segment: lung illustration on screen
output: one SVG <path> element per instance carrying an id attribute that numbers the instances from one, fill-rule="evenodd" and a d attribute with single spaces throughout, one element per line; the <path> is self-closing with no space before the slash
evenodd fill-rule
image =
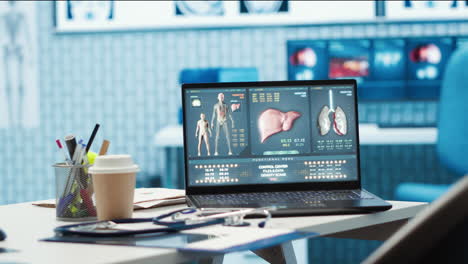
<path id="1" fill-rule="evenodd" d="M 329 106 L 326 105 L 321 108 L 323 109 L 319 112 L 317 125 L 321 136 L 327 135 L 332 127 L 335 133 L 340 136 L 343 136 L 347 134 L 347 122 L 346 115 L 343 109 L 339 105 L 334 109 L 333 98 L 333 91 L 329 89 Z M 332 122 L 330 119 L 330 114 L 332 114 Z"/>

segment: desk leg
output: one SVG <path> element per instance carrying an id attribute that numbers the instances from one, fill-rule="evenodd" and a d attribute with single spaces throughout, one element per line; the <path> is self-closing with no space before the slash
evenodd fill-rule
<path id="1" fill-rule="evenodd" d="M 290 241 L 277 246 L 275 246 L 267 248 L 254 251 L 253 252 L 258 256 L 262 258 L 268 262 L 272 264 L 296 264 L 297 262 L 293 247 L 292 242 Z"/>
<path id="2" fill-rule="evenodd" d="M 198 264 L 221 264 L 223 263 L 224 255 L 218 255 L 213 257 L 203 258 L 198 261 Z"/>

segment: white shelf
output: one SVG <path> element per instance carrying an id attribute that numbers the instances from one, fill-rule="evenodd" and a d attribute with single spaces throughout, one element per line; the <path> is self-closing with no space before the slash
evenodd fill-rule
<path id="1" fill-rule="evenodd" d="M 437 128 L 381 128 L 374 124 L 359 124 L 360 145 L 393 145 L 416 144 L 435 144 L 437 141 Z"/>
<path id="2" fill-rule="evenodd" d="M 417 144 L 435 144 L 437 141 L 437 128 L 381 128 L 374 124 L 359 124 L 360 138 L 360 145 L 394 145 Z M 157 147 L 183 147 L 183 129 L 181 125 L 172 125 L 164 128 L 157 132 L 154 138 L 154 142 Z"/>
<path id="3" fill-rule="evenodd" d="M 154 137 L 154 142 L 156 146 L 161 147 L 183 147 L 183 127 L 180 125 L 170 125 L 172 126 L 167 126 L 162 129 L 159 132 L 158 131 Z"/>

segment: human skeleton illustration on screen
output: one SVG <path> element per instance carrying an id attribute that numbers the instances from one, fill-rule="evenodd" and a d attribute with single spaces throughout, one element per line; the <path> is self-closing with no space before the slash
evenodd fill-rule
<path id="1" fill-rule="evenodd" d="M 230 134 L 228 124 L 228 118 L 232 124 L 232 128 L 234 128 L 234 121 L 232 117 L 231 109 L 224 101 L 225 98 L 223 93 L 218 93 L 218 102 L 214 105 L 212 117 L 211 122 L 211 126 L 212 130 L 216 125 L 215 142 L 215 151 L 214 155 L 217 156 L 218 154 L 218 146 L 220 131 L 222 129 L 226 137 L 227 144 L 228 148 L 228 155 L 232 155 L 232 152 L 230 138 Z"/>

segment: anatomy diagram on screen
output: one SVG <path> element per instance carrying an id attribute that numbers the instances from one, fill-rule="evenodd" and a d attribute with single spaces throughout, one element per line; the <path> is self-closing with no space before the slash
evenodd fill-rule
<path id="1" fill-rule="evenodd" d="M 288 1 L 286 0 L 263 1 L 253 0 L 243 0 L 245 1 L 240 1 L 241 5 L 241 13 L 260 14 L 271 14 L 281 12 L 287 12 L 288 10 Z"/>
<path id="2" fill-rule="evenodd" d="M 3 54 L 3 70 L 2 77 L 7 102 L 9 106 L 8 109 L 9 116 L 7 117 L 13 125 L 17 125 L 21 124 L 23 115 L 23 107 L 25 99 L 25 73 L 25 50 L 30 48 L 28 45 L 30 38 L 26 22 L 26 17 L 21 11 L 16 8 L 16 1 L 8 1 L 9 10 L 1 16 L 1 21 L 6 31 L 4 42 L 2 46 Z M 19 39 L 20 34 L 24 35 L 25 39 Z"/>
<path id="3" fill-rule="evenodd" d="M 102 1 L 77 1 L 67 0 L 67 20 L 84 21 L 109 21 L 114 19 L 114 0 Z"/>
<path id="4" fill-rule="evenodd" d="M 223 1 L 218 0 L 210 1 L 182 1 L 180 0 L 175 2 L 176 15 L 183 16 L 220 16 L 224 15 L 224 5 Z"/>
<path id="5" fill-rule="evenodd" d="M 450 8 L 454 9 L 458 8 L 458 2 L 465 2 L 465 6 L 468 6 L 468 1 L 453 0 L 449 1 L 421 1 L 409 0 L 405 0 L 404 3 L 404 7 L 407 8 L 425 8 L 434 9 L 438 7 L 438 5 L 446 5 Z"/>
<path id="6" fill-rule="evenodd" d="M 328 134 L 332 126 L 335 133 L 340 136 L 343 136 L 347 134 L 347 123 L 346 114 L 340 106 L 334 107 L 333 96 L 333 91 L 329 89 L 329 105 L 323 106 L 319 114 L 318 119 L 318 125 L 319 131 L 321 136 L 324 136 Z M 332 118 L 330 119 L 330 113 Z"/>
<path id="7" fill-rule="evenodd" d="M 209 124 L 209 123 L 205 118 L 205 114 L 201 112 L 200 116 L 200 120 L 197 121 L 197 129 L 196 127 L 195 137 L 198 137 L 198 156 L 201 156 L 201 147 L 203 142 L 205 143 L 207 151 L 207 156 L 210 156 L 210 149 L 209 138 L 211 135 L 211 130 Z"/>
<path id="8" fill-rule="evenodd" d="M 234 121 L 232 117 L 231 109 L 224 101 L 225 98 L 223 93 L 219 93 L 217 99 L 218 97 L 218 102 L 214 105 L 212 117 L 211 122 L 211 128 L 216 127 L 215 140 L 215 150 L 214 155 L 217 156 L 218 154 L 218 145 L 220 133 L 221 129 L 225 135 L 228 149 L 228 155 L 232 155 L 230 135 L 228 124 L 228 118 L 232 124 L 232 128 L 234 128 Z"/>
<path id="9" fill-rule="evenodd" d="M 261 113 L 258 119 L 258 126 L 260 134 L 260 140 L 262 144 L 270 137 L 275 134 L 285 131 L 291 130 L 294 124 L 295 120 L 301 116 L 301 113 L 295 111 L 283 112 L 276 109 L 269 108 Z"/>

